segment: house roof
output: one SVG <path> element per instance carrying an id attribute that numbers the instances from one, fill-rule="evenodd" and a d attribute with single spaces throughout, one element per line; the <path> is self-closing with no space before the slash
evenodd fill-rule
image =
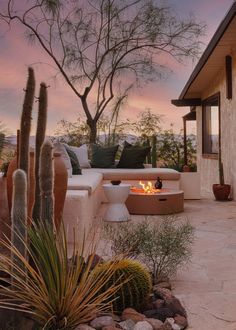
<path id="1" fill-rule="evenodd" d="M 213 80 L 217 73 L 224 67 L 225 61 L 225 56 L 232 54 L 232 50 L 236 50 L 236 1 L 234 1 L 231 7 L 222 21 L 219 26 L 197 64 L 181 93 L 179 99 L 170 101 L 177 106 L 188 106 L 199 105 L 201 101 L 202 92 L 209 86 L 209 82 Z"/>

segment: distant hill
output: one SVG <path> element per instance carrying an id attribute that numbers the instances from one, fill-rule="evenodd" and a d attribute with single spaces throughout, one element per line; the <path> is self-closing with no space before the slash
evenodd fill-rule
<path id="1" fill-rule="evenodd" d="M 133 135 L 129 134 L 122 138 L 120 139 L 120 143 L 123 143 L 124 139 L 125 140 L 130 143 L 135 143 L 137 139 L 137 137 Z M 16 145 L 17 143 L 17 136 L 13 135 L 12 136 L 8 136 L 7 139 L 8 143 L 12 145 Z M 35 146 L 35 136 L 30 136 L 30 140 L 29 140 L 31 148 Z M 103 134 L 99 136 L 99 141 L 101 141 L 101 143 L 104 143 L 106 139 L 106 135 L 104 134 Z M 48 138 L 50 138 L 54 140 L 57 139 L 61 139 L 64 137 L 62 136 L 48 136 Z M 64 141 L 66 141 L 66 138 L 64 138 Z"/>
<path id="2" fill-rule="evenodd" d="M 130 134 L 128 134 L 120 138 L 119 143 L 121 146 L 125 140 L 130 143 L 133 144 L 138 140 L 137 136 Z M 14 135 L 7 137 L 7 141 L 13 146 L 17 144 L 17 137 Z M 47 137 L 53 140 L 61 140 L 65 141 L 67 140 L 66 137 L 60 136 L 49 136 Z M 99 141 L 103 144 L 106 141 L 107 137 L 105 134 L 101 134 L 99 137 Z M 30 146 L 33 147 L 35 146 L 35 136 L 30 136 Z M 191 135 L 187 135 L 193 140 L 193 145 L 196 146 L 196 136 L 193 134 L 189 134 Z M 180 138 L 179 134 L 176 134 L 176 138 L 179 139 L 181 139 Z"/>

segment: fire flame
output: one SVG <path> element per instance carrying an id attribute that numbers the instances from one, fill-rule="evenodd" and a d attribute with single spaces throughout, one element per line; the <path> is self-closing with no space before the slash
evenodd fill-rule
<path id="1" fill-rule="evenodd" d="M 155 189 L 153 186 L 152 182 L 148 181 L 148 183 L 146 184 L 141 181 L 139 181 L 139 183 L 141 186 L 144 193 L 148 193 L 147 194 L 160 192 L 160 189 Z"/>

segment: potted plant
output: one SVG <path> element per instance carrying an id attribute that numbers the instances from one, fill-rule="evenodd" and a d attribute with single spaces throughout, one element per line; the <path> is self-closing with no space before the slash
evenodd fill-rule
<path id="1" fill-rule="evenodd" d="M 231 189 L 231 185 L 227 184 L 225 184 L 224 177 L 224 173 L 223 164 L 221 156 L 221 147 L 219 144 L 219 152 L 218 156 L 219 166 L 218 164 L 219 170 L 219 184 L 213 184 L 212 188 L 216 200 L 221 201 L 225 201 L 229 200 L 229 197 Z"/>

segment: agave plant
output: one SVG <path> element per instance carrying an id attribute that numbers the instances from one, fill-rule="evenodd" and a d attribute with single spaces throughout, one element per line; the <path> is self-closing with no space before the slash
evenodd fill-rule
<path id="1" fill-rule="evenodd" d="M 27 313 L 44 329 L 75 329 L 79 324 L 88 322 L 95 317 L 97 313 L 110 310 L 112 301 L 114 294 L 121 286 L 121 284 L 112 284 L 104 293 L 100 290 L 115 272 L 115 263 L 111 263 L 105 273 L 99 273 L 94 279 L 94 272 L 91 272 L 93 258 L 89 257 L 86 264 L 83 257 L 84 249 L 84 244 L 80 244 L 80 250 L 74 246 L 72 257 L 68 263 L 66 235 L 64 229 L 55 235 L 51 225 L 39 222 L 41 223 L 32 223 L 30 228 L 28 228 L 28 238 L 31 244 L 27 244 L 21 236 L 23 244 L 25 244 L 30 261 L 18 251 L 16 247 L 6 238 L 0 242 L 3 247 L 8 250 L 9 254 L 2 254 L 0 257 L 0 269 L 12 277 L 10 281 L 5 278 L 1 278 L 3 281 L 8 282 L 9 286 L 1 285 L 0 294 L 0 308 L 11 309 Z M 13 259 L 10 255 L 14 255 Z"/>

